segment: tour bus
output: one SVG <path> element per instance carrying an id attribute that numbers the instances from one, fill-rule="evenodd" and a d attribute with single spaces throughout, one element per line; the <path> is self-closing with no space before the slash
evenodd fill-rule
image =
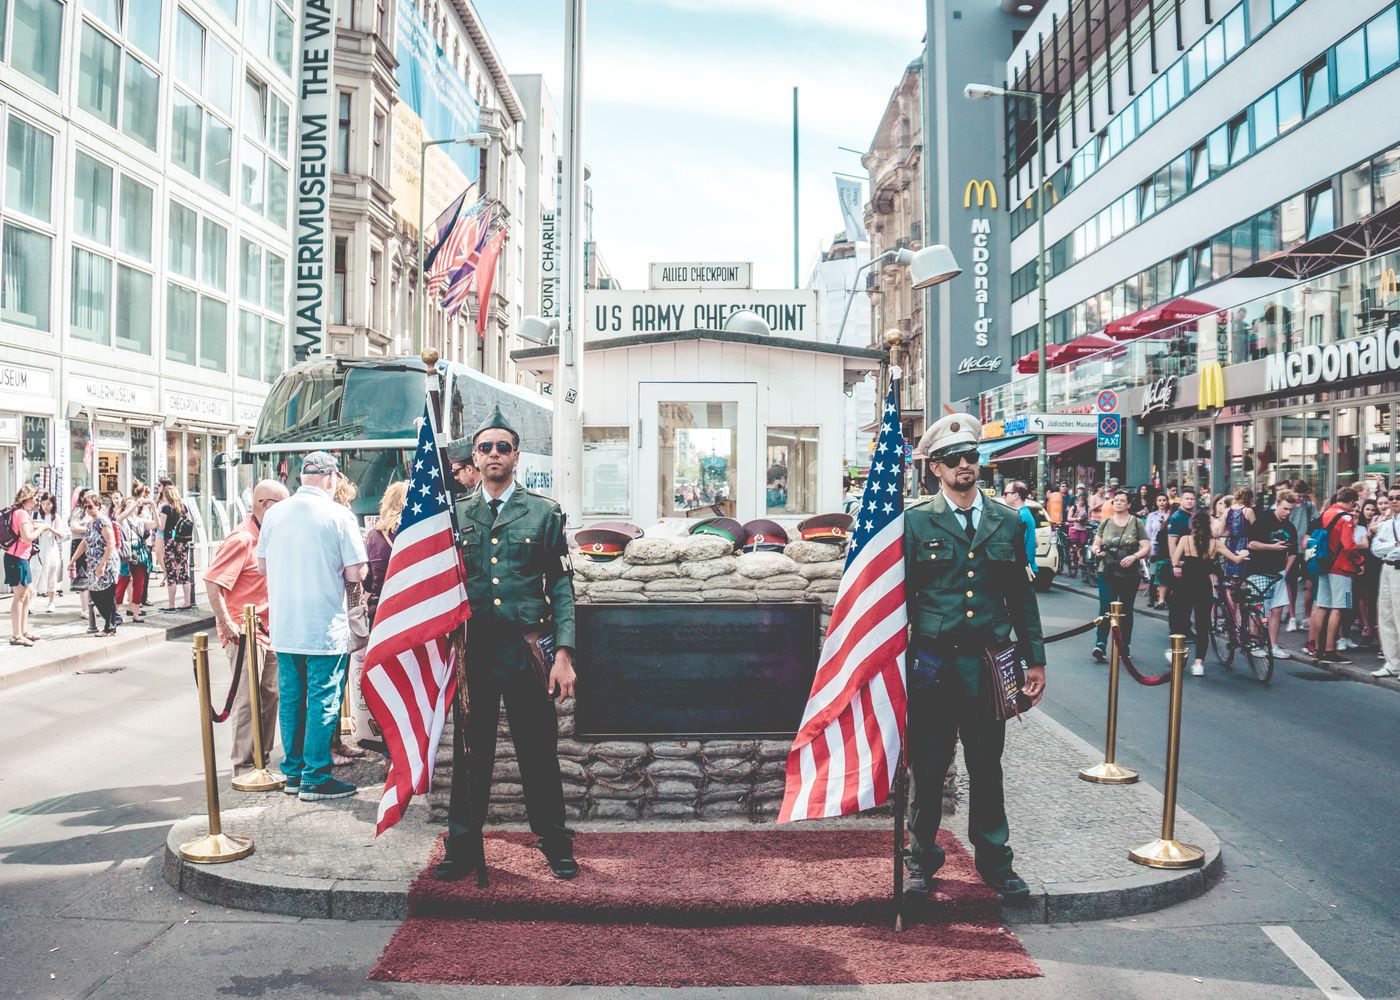
<path id="1" fill-rule="evenodd" d="M 352 509 L 362 524 L 373 525 L 384 489 L 393 481 L 407 479 L 426 396 L 426 368 L 419 358 L 324 358 L 299 363 L 279 376 L 263 406 L 251 450 L 256 479 L 278 479 L 294 491 L 298 485 L 302 456 L 321 449 L 337 455 L 343 473 L 359 488 Z M 470 436 L 497 404 L 521 438 L 517 481 L 527 488 L 549 494 L 552 488 L 552 410 L 548 400 L 526 389 L 501 382 L 458 363 L 447 362 L 447 422 L 442 443 Z"/>

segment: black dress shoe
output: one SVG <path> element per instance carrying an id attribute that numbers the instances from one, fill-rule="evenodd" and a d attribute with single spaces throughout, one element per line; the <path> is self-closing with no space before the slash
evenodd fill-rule
<path id="1" fill-rule="evenodd" d="M 1005 899 L 1027 898 L 1030 894 L 1030 890 L 1026 882 L 1013 871 L 992 873 L 979 872 L 985 884 L 997 891 Z"/>
<path id="2" fill-rule="evenodd" d="M 911 869 L 906 871 L 904 882 L 904 893 L 906 897 L 910 897 L 925 901 L 934 893 L 937 883 L 936 876 L 920 871 Z"/>
<path id="3" fill-rule="evenodd" d="M 435 867 L 434 876 L 437 881 L 449 882 L 458 881 L 475 872 L 477 876 L 477 885 L 481 888 L 488 887 L 487 870 L 484 855 L 484 847 L 480 837 L 463 836 L 459 838 L 449 837 L 447 841 L 446 858 Z"/>
<path id="4" fill-rule="evenodd" d="M 570 880 L 577 876 L 579 869 L 573 853 L 571 840 L 564 840 L 548 843 L 542 839 L 537 841 L 535 846 L 539 848 L 545 856 L 553 874 L 557 878 L 563 880 Z"/>

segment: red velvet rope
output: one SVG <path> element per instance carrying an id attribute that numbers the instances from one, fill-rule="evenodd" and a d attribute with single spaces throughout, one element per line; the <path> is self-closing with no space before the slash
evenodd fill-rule
<path id="1" fill-rule="evenodd" d="M 1162 674 L 1150 677 L 1145 676 L 1137 670 L 1130 656 L 1124 639 L 1120 630 L 1116 627 L 1111 629 L 1113 640 L 1117 646 L 1120 662 L 1135 681 L 1145 686 L 1156 686 L 1171 681 L 1171 670 Z"/>
<path id="2" fill-rule="evenodd" d="M 231 683 L 224 707 L 222 712 L 217 712 L 210 706 L 211 715 L 213 723 L 223 723 L 229 718 L 243 668 L 245 655 L 245 638 L 241 633 L 238 642 L 238 651 Z M 196 686 L 198 682 L 197 668 L 193 668 Z"/>

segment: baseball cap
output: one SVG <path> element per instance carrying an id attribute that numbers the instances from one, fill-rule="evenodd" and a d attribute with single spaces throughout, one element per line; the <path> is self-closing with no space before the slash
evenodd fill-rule
<path id="1" fill-rule="evenodd" d="M 303 474 L 325 475 L 339 472 L 339 463 L 335 456 L 325 451 L 316 451 L 306 455 L 303 460 L 302 469 Z"/>

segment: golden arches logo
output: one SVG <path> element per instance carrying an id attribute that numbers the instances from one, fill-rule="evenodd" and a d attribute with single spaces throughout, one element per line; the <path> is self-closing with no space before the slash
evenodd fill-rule
<path id="1" fill-rule="evenodd" d="M 974 191 L 976 192 L 977 207 L 989 207 L 995 210 L 998 206 L 997 192 L 994 182 L 988 179 L 976 180 L 968 180 L 964 193 L 964 208 L 970 208 Z"/>
<path id="2" fill-rule="evenodd" d="M 1200 377 L 1198 410 L 1202 411 L 1212 408 L 1223 408 L 1226 401 L 1223 368 L 1219 362 L 1212 362 L 1201 366 Z"/>
<path id="3" fill-rule="evenodd" d="M 1382 299 L 1388 299 L 1400 294 L 1400 279 L 1395 268 L 1386 267 L 1381 270 L 1379 281 L 1378 295 Z"/>

